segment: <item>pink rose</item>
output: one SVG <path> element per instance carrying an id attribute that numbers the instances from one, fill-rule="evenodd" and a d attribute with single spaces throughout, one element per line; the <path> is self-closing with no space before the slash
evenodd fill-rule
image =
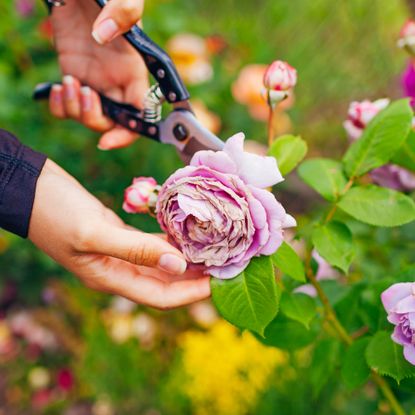
<path id="1" fill-rule="evenodd" d="M 410 19 L 405 24 L 402 28 L 400 33 L 400 37 L 398 41 L 398 46 L 405 49 L 411 54 L 413 55 L 415 52 L 415 21 Z"/>
<path id="2" fill-rule="evenodd" d="M 131 213 L 147 213 L 150 209 L 155 207 L 157 196 L 157 192 L 159 188 L 154 178 L 144 177 L 134 178 L 132 185 L 125 190 L 123 208 L 126 212 Z"/>
<path id="3" fill-rule="evenodd" d="M 263 93 L 269 104 L 275 104 L 287 98 L 291 89 L 297 84 L 297 71 L 287 63 L 282 61 L 274 61 L 266 70 L 264 75 L 263 82 L 265 89 Z"/>
<path id="4" fill-rule="evenodd" d="M 157 218 L 162 228 L 182 251 L 190 263 L 204 265 L 210 275 L 223 279 L 233 278 L 245 269 L 253 256 L 269 255 L 275 252 L 283 241 L 284 228 L 295 226 L 295 219 L 288 215 L 272 193 L 264 189 L 283 180 L 274 158 L 255 155 L 243 151 L 244 134 L 237 134 L 227 141 L 222 152 L 200 151 L 195 154 L 190 165 L 175 172 L 160 189 L 157 205 Z"/>
<path id="5" fill-rule="evenodd" d="M 415 317 L 415 283 L 398 283 L 393 285 L 383 292 L 381 296 L 382 302 L 386 311 L 388 314 L 388 321 L 396 326 L 392 336 L 392 340 L 399 344 L 403 345 L 404 351 L 404 358 L 415 366 L 415 325 L 414 321 Z"/>
<path id="6" fill-rule="evenodd" d="M 389 105 L 390 101 L 389 99 L 381 99 L 372 102 L 367 100 L 360 102 L 351 102 L 348 112 L 348 119 L 344 123 L 344 127 L 349 136 L 349 138 L 353 141 L 360 138 L 363 132 L 366 127 L 375 116 Z"/>

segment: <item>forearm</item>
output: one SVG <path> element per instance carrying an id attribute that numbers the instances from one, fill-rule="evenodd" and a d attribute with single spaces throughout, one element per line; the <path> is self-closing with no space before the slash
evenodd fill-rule
<path id="1" fill-rule="evenodd" d="M 5 131 L 0 129 L 0 227 L 5 229 L 22 237 L 27 237 L 29 225 L 33 204 L 37 181 L 46 159 L 44 155 L 36 152 L 25 146 L 13 135 Z"/>

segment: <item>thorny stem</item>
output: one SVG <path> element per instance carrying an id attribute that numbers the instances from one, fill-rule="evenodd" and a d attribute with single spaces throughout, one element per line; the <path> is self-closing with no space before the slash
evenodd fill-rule
<path id="1" fill-rule="evenodd" d="M 348 334 L 346 330 L 338 319 L 336 314 L 325 293 L 315 276 L 311 267 L 311 251 L 306 258 L 306 270 L 307 278 L 316 290 L 318 296 L 323 305 L 325 315 L 327 320 L 343 342 L 349 346 L 355 341 L 352 336 Z M 371 372 L 372 378 L 384 395 L 395 415 L 405 415 L 405 412 L 396 398 L 387 382 L 377 373 L 372 370 Z"/>

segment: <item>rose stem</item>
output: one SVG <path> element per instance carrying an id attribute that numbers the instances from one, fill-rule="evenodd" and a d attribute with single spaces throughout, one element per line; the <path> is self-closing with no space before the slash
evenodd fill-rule
<path id="1" fill-rule="evenodd" d="M 337 209 L 337 204 L 335 203 L 327 215 L 324 221 L 324 224 L 326 224 L 331 221 Z M 354 182 L 355 178 L 352 177 L 348 182 L 344 188 L 340 193 L 339 196 L 345 194 L 352 186 Z"/>
<path id="2" fill-rule="evenodd" d="M 274 132 L 273 123 L 274 115 L 275 105 L 269 103 L 268 123 L 267 128 L 268 126 L 268 147 L 270 148 L 274 140 Z"/>
<path id="3" fill-rule="evenodd" d="M 306 270 L 307 278 L 316 290 L 317 294 L 323 305 L 323 306 L 327 320 L 336 332 L 341 340 L 349 346 L 354 342 L 354 339 L 348 334 L 346 330 L 338 319 L 336 314 L 319 282 L 317 280 L 311 268 L 311 252 L 309 252 L 306 259 Z M 379 374 L 372 370 L 371 371 L 372 379 L 378 386 L 389 403 L 392 409 L 396 415 L 405 415 L 405 412 L 394 395 L 388 384 Z"/>

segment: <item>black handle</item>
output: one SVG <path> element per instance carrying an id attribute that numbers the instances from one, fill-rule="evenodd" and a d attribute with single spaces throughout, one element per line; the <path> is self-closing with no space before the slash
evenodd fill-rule
<path id="1" fill-rule="evenodd" d="M 141 28 L 136 25 L 123 35 L 126 39 L 142 56 L 149 71 L 158 83 L 163 94 L 168 102 L 173 103 L 190 99 L 190 95 L 185 86 L 176 68 L 169 55 L 148 37 Z M 101 8 L 105 6 L 107 2 L 106 0 L 94 0 Z"/>
<path id="2" fill-rule="evenodd" d="M 132 105 L 115 101 L 99 93 L 101 103 L 103 112 L 105 115 L 116 123 L 134 132 L 157 141 L 159 141 L 159 126 L 156 124 L 147 122 L 142 119 L 142 111 L 141 111 Z M 51 83 L 44 83 L 37 86 L 34 91 L 33 96 L 35 100 L 49 99 L 53 84 Z"/>

